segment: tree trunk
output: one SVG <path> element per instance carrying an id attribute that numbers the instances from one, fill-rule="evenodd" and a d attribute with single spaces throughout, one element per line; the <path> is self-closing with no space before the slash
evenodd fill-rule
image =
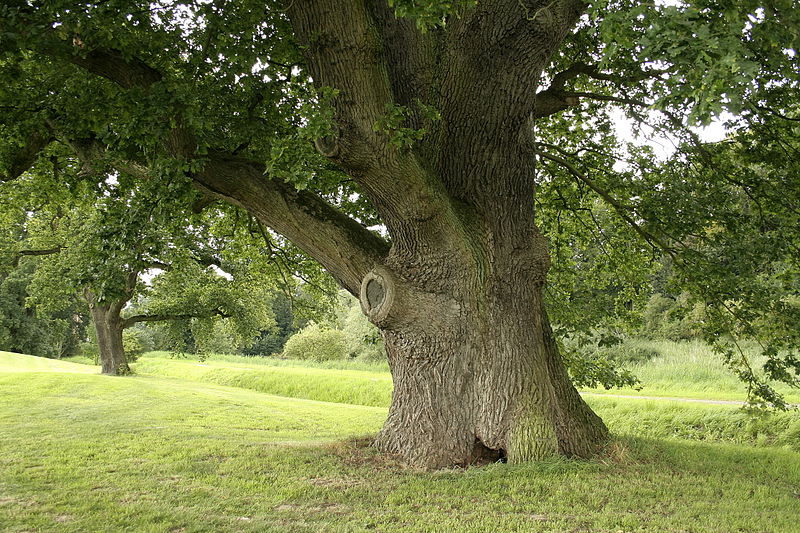
<path id="1" fill-rule="evenodd" d="M 103 374 L 112 375 L 126 375 L 131 373 L 123 345 L 123 321 L 120 315 L 121 306 L 113 303 L 99 303 L 90 297 L 89 305 L 93 322 L 95 327 Z"/>
<path id="2" fill-rule="evenodd" d="M 395 257 L 392 269 L 379 267 L 365 276 L 360 297 L 365 314 L 382 329 L 395 387 L 388 419 L 375 442 L 379 449 L 401 455 L 405 461 L 427 469 L 507 459 L 516 463 L 560 454 L 572 457 L 591 457 L 606 441 L 609 433 L 600 418 L 585 404 L 570 381 L 554 341 L 541 298 L 548 262 L 543 238 L 532 239 L 528 250 L 516 249 L 481 266 L 453 257 L 422 266 L 416 260 L 412 269 L 401 258 Z"/>

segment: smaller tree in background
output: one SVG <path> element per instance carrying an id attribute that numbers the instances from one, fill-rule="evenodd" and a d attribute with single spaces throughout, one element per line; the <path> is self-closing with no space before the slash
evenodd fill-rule
<path id="1" fill-rule="evenodd" d="M 87 169 L 71 158 L 54 156 L 11 184 L 3 184 L 0 194 L 5 225 L 4 252 L 9 257 L 38 256 L 27 289 L 26 304 L 52 316 L 66 313 L 78 295 L 87 302 L 95 332 L 103 373 L 117 375 L 130 373 L 122 331 L 138 323 L 195 319 L 206 320 L 197 332 L 211 342 L 220 318 L 229 321 L 224 327 L 241 342 L 272 326 L 270 287 L 274 287 L 275 273 L 264 263 L 237 254 L 238 247 L 229 243 L 247 233 L 224 222 L 236 210 L 212 208 L 196 213 L 191 210 L 187 191 L 178 189 L 171 200 L 157 197 L 148 182 L 134 182 L 121 173 L 107 174 L 107 180 L 83 179 Z M 126 306 L 139 297 L 144 303 L 135 313 L 125 313 Z M 144 281 L 155 268 L 161 272 L 152 279 L 152 286 Z"/>
<path id="2" fill-rule="evenodd" d="M 234 263 L 220 259 L 220 266 L 206 267 L 187 252 L 184 257 L 176 260 L 173 267 L 153 277 L 150 284 L 141 291 L 136 311 L 125 319 L 126 324 L 148 323 L 170 321 L 163 329 L 166 342 L 178 351 L 230 353 L 239 351 L 252 344 L 262 331 L 270 331 L 276 326 L 272 309 L 276 291 L 273 280 L 257 273 L 246 263 Z"/>

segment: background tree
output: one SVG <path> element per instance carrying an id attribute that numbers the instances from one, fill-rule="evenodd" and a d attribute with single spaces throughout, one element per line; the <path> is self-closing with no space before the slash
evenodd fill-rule
<path id="1" fill-rule="evenodd" d="M 30 302 L 56 316 L 71 312 L 78 294 L 88 305 L 104 374 L 122 375 L 130 372 L 122 332 L 135 324 L 174 320 L 205 319 L 210 326 L 214 317 L 227 319 L 233 335 L 242 343 L 272 324 L 270 291 L 274 274 L 262 265 L 237 256 L 232 245 L 226 246 L 213 232 L 219 232 L 224 212 L 210 208 L 203 214 L 192 213 L 179 202 L 168 202 L 152 196 L 145 185 L 115 174 L 99 184 L 86 182 L 80 175 L 65 176 L 77 167 L 75 161 L 64 160 L 60 181 L 53 180 L 54 167 L 59 159 L 55 157 L 16 182 L 13 190 L 9 188 L 3 198 L 6 216 L 17 216 L 17 224 L 8 227 L 18 233 L 19 242 L 6 243 L 9 257 L 37 256 L 36 266 L 28 262 L 32 279 L 28 287 Z M 125 306 L 139 296 L 148 302 L 132 313 Z M 152 283 L 144 283 L 143 276 L 149 273 Z M 152 269 L 162 270 L 153 278 Z"/>
<path id="2" fill-rule="evenodd" d="M 240 206 L 320 262 L 345 290 L 359 297 L 364 312 L 382 331 L 395 386 L 389 417 L 375 444 L 418 465 L 434 467 L 501 457 L 521 461 L 559 454 L 584 457 L 593 454 L 608 439 L 605 427 L 580 398 L 567 375 L 545 311 L 543 290 L 550 263 L 547 241 L 536 223 L 535 190 L 560 169 L 599 197 L 644 241 L 668 254 L 698 281 L 706 269 L 687 261 L 695 252 L 687 233 L 708 224 L 702 207 L 716 196 L 693 200 L 694 185 L 708 185 L 656 171 L 657 161 L 643 150 L 626 149 L 614 138 L 608 104 L 621 105 L 633 119 L 686 136 L 685 151 L 695 144 L 688 126 L 728 110 L 745 127 L 771 115 L 795 121 L 799 11 L 794 0 L 776 2 L 700 0 L 669 6 L 621 0 L 597 1 L 588 6 L 576 0 L 355 1 L 100 3 L 52 1 L 8 3 L 1 12 L 3 109 L 6 114 L 4 172 L 11 179 L 53 139 L 162 183 L 166 199 L 187 180 L 199 190 Z M 732 295 L 730 283 L 708 294 L 712 309 L 730 304 L 763 316 L 753 291 Z M 766 350 L 776 368 L 796 369 L 796 359 Z M 628 171 L 613 171 L 618 159 L 633 161 Z M 379 219 L 387 235 L 366 229 Z M 679 198 L 681 210 L 664 202 Z"/>

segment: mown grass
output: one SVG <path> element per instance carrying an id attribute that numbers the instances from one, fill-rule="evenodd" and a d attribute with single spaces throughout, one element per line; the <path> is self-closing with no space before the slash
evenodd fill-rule
<path id="1" fill-rule="evenodd" d="M 630 363 L 625 366 L 642 381 L 642 391 L 630 388 L 619 388 L 608 391 L 602 388 L 590 389 L 597 393 L 630 394 L 743 401 L 747 399 L 746 388 L 733 374 L 723 366 L 720 356 L 716 354 L 706 345 L 697 341 L 678 342 L 631 339 L 625 342 L 627 348 L 639 348 L 656 352 L 658 356 L 648 361 L 639 363 Z M 800 390 L 784 384 L 773 384 L 776 390 L 782 393 L 789 403 L 800 403 Z M 751 354 L 751 362 L 756 368 L 763 364 L 763 358 L 758 357 L 753 350 Z"/>
<path id="2" fill-rule="evenodd" d="M 113 378 L 61 367 L 75 372 L 42 372 L 26 368 L 30 360 L 0 354 L 3 368 L 16 367 L 15 373 L 0 370 L 0 530 L 9 531 L 208 531 L 329 532 L 392 531 L 425 532 L 543 531 L 642 532 L 796 532 L 800 494 L 800 455 L 790 450 L 671 440 L 622 437 L 595 461 L 552 460 L 522 465 L 502 465 L 428 473 L 403 468 L 351 437 L 377 431 L 386 409 L 281 398 L 243 389 L 149 376 Z"/>
<path id="3" fill-rule="evenodd" d="M 98 371 L 95 369 L 85 367 L 87 366 L 76 365 L 68 361 L 45 358 L 8 352 L 0 351 L 0 372 L 4 373 L 23 372 L 60 372 L 81 373 L 90 374 Z"/>

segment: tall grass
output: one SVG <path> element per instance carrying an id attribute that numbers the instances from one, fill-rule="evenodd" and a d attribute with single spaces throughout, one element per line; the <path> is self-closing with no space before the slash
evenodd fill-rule
<path id="1" fill-rule="evenodd" d="M 642 389 L 620 388 L 607 391 L 601 387 L 586 390 L 597 393 L 607 393 L 743 401 L 747 399 L 746 387 L 723 364 L 721 358 L 706 345 L 698 341 L 677 342 L 628 339 L 619 349 L 627 351 L 656 352 L 657 356 L 647 361 L 628 363 L 623 365 L 641 380 Z M 376 373 L 388 372 L 387 362 L 368 362 L 356 360 L 331 361 L 318 363 L 310 361 L 289 360 L 276 357 L 246 357 L 231 355 L 214 354 L 206 357 L 200 364 L 215 366 L 219 363 L 232 363 L 241 367 L 308 368 L 362 371 Z M 776 389 L 783 394 L 790 403 L 800 403 L 800 391 L 785 384 L 772 384 Z M 167 352 L 152 352 L 145 355 L 142 360 L 182 360 L 170 358 L 175 356 Z M 749 348 L 748 353 L 754 366 L 759 368 L 765 360 Z M 141 369 L 147 372 L 151 365 L 144 364 Z"/>
<path id="2" fill-rule="evenodd" d="M 622 349 L 638 349 L 657 352 L 658 356 L 648 361 L 625 364 L 628 369 L 642 381 L 642 391 L 631 388 L 616 389 L 608 392 L 623 394 L 643 394 L 657 396 L 682 397 L 728 400 L 747 400 L 746 387 L 731 371 L 725 368 L 720 356 L 712 352 L 711 348 L 698 341 L 675 342 L 671 341 L 654 341 L 638 339 L 630 339 L 625 342 Z M 789 402 L 796 403 L 800 402 L 800 391 L 785 384 L 776 384 L 772 385 L 787 398 Z M 764 358 L 758 356 L 754 350 L 750 349 L 748 354 L 754 367 L 760 367 L 764 362 Z M 601 388 L 595 388 L 593 392 L 607 392 Z"/>
<path id="3" fill-rule="evenodd" d="M 641 380 L 641 390 L 629 387 L 606 390 L 600 387 L 585 390 L 595 393 L 603 393 L 743 401 L 747 399 L 746 387 L 723 364 L 720 357 L 704 344 L 696 341 L 680 342 L 631 339 L 618 348 L 623 351 L 657 353 L 656 357 L 646 361 L 625 363 L 624 366 Z M 179 357 L 169 352 L 160 351 L 145 354 L 137 366 L 140 372 L 181 377 L 178 368 L 186 368 L 168 364 L 169 361 L 191 363 L 195 366 L 186 379 L 199 379 L 198 375 L 203 374 L 203 380 L 235 386 L 245 385 L 255 390 L 297 397 L 318 397 L 316 390 L 329 388 L 314 382 L 306 386 L 287 385 L 276 389 L 276 384 L 259 384 L 255 377 L 243 378 L 224 371 L 199 371 L 204 367 L 213 369 L 237 367 L 243 369 L 286 368 L 353 371 L 380 374 L 367 378 L 384 381 L 389 368 L 385 361 L 372 362 L 357 360 L 344 360 L 321 362 L 284 359 L 277 357 L 249 357 L 221 354 Z M 383 392 L 367 391 L 361 401 L 365 405 L 383 405 L 383 401 L 389 398 L 390 384 L 383 383 Z M 785 384 L 772 384 L 791 403 L 800 404 L 800 391 Z M 752 364 L 757 367 L 763 364 L 764 359 L 756 355 L 755 350 L 749 350 Z M 72 358 L 74 362 L 91 363 L 87 358 Z M 276 380 L 281 373 L 272 373 Z"/>

